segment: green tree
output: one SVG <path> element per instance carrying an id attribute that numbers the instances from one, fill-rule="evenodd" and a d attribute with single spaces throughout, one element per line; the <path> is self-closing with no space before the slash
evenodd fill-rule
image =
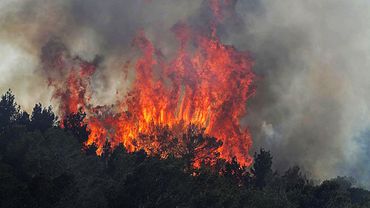
<path id="1" fill-rule="evenodd" d="M 352 182 L 348 180 L 348 178 L 339 177 L 334 179 L 324 181 L 320 186 L 316 187 L 313 193 L 314 198 L 312 203 L 313 207 L 334 208 L 347 208 L 351 207 L 351 199 L 349 189 L 352 185 Z"/>
<path id="2" fill-rule="evenodd" d="M 273 172 L 271 167 L 272 165 L 272 157 L 269 151 L 265 151 L 264 149 L 260 149 L 260 151 L 257 155 L 257 153 L 254 154 L 254 163 L 252 169 L 251 167 L 251 172 L 253 175 L 253 179 L 255 187 L 261 189 L 265 187 L 268 181 L 271 177 Z"/>
<path id="3" fill-rule="evenodd" d="M 0 105 L 0 128 L 1 132 L 0 133 L 4 131 L 5 128 L 11 126 L 9 125 L 14 124 L 19 117 L 20 115 L 20 109 L 19 105 L 15 102 L 15 97 L 10 89 L 5 93 L 5 94 L 1 96 Z"/>
<path id="4" fill-rule="evenodd" d="M 17 124 L 22 125 L 28 127 L 30 126 L 30 115 L 26 112 L 22 112 L 18 118 L 17 120 Z"/>
<path id="5" fill-rule="evenodd" d="M 52 110 L 51 106 L 50 106 L 47 108 L 43 108 L 42 104 L 40 103 L 39 103 L 34 106 L 33 111 L 31 116 L 30 129 L 33 130 L 41 130 L 39 131 L 44 132 L 48 129 L 52 127 L 56 124 L 57 118 L 57 117 Z"/>

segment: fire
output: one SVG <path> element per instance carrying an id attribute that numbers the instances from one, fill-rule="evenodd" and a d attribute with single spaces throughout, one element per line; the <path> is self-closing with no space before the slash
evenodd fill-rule
<path id="1" fill-rule="evenodd" d="M 143 149 L 150 154 L 159 154 L 164 157 L 184 151 L 181 141 L 199 133 L 217 138 L 223 144 L 212 152 L 206 152 L 198 151 L 196 158 L 205 158 L 209 154 L 217 153 L 222 159 L 231 160 L 234 156 L 243 165 L 250 165 L 252 160 L 248 152 L 252 144 L 251 137 L 247 130 L 242 128 L 239 120 L 246 115 L 246 102 L 253 93 L 251 86 L 254 76 L 252 69 L 253 63 L 246 52 L 240 52 L 232 46 L 223 44 L 217 36 L 217 23 L 223 20 L 219 0 L 211 0 L 211 8 L 215 16 L 215 21 L 211 23 L 210 34 L 202 34 L 183 23 L 175 25 L 172 30 L 177 38 L 179 45 L 175 58 L 165 57 L 146 36 L 144 31 L 140 31 L 134 39 L 133 44 L 142 54 L 134 62 L 135 79 L 127 95 L 113 107 L 95 107 L 89 104 L 90 81 L 96 69 L 96 64 L 76 59 L 64 61 L 66 56 L 63 50 L 58 53 L 53 63 L 57 63 L 57 69 L 68 71 L 63 73 L 63 82 L 56 81 L 56 76 L 48 76 L 53 78 L 50 83 L 56 90 L 54 97 L 61 101 L 60 109 L 63 115 L 76 112 L 81 108 L 88 113 L 86 121 L 91 132 L 86 145 L 96 144 L 98 148 L 97 153 L 102 154 L 104 144 L 108 139 L 113 147 L 123 144 L 128 151 L 137 151 Z M 168 145 L 175 142 L 175 146 Z"/>

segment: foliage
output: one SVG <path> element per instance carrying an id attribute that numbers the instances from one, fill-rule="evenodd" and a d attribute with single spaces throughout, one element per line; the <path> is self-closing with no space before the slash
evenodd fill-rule
<path id="1" fill-rule="evenodd" d="M 272 172 L 271 165 L 272 167 L 272 157 L 269 152 L 264 150 L 265 149 L 261 149 L 258 155 L 256 152 L 254 155 L 254 161 L 255 161 L 251 170 L 251 172 L 254 176 L 254 184 L 256 187 L 261 189 L 265 187 L 269 179 L 271 178 Z"/>
<path id="2" fill-rule="evenodd" d="M 36 130 L 36 129 L 41 131 L 44 132 L 55 125 L 57 120 L 57 116 L 53 113 L 51 106 L 50 106 L 47 108 L 43 108 L 41 103 L 34 105 L 33 111 L 31 116 L 30 127 L 31 130 Z"/>
<path id="3" fill-rule="evenodd" d="M 76 113 L 72 113 L 64 118 L 62 124 L 63 125 L 65 130 L 68 131 L 69 131 L 77 138 L 80 143 L 83 143 L 87 141 L 89 133 L 87 128 L 87 124 L 86 124 L 83 122 L 86 116 L 86 115 L 81 109 Z"/>
<path id="4" fill-rule="evenodd" d="M 1 96 L 0 105 L 0 129 L 2 132 L 6 128 L 13 124 L 15 124 L 20 114 L 20 108 L 15 101 L 15 96 L 13 95 L 11 90 L 9 89 L 5 94 Z"/>
<path id="5" fill-rule="evenodd" d="M 143 151 L 130 153 L 121 145 L 112 150 L 108 139 L 100 157 L 95 154 L 96 146 L 92 145 L 80 148 L 89 132 L 83 124 L 84 112 L 68 116 L 64 121 L 64 129 L 56 126 L 56 117 L 51 108 L 43 108 L 40 103 L 36 105 L 30 118 L 26 112 L 21 111 L 9 90 L 0 101 L 1 126 L 0 139 L 0 207 L 134 207 L 235 207 L 258 208 L 359 208 L 370 207 L 370 192 L 352 185 L 354 180 L 344 177 L 340 177 L 317 184 L 313 184 L 299 167 L 292 167 L 281 175 L 272 169 L 272 157 L 269 151 L 262 149 L 254 155 L 254 165 L 250 168 L 242 167 L 235 158 L 229 162 L 218 158 L 216 154 L 211 156 L 217 160 L 213 163 L 201 163 L 199 168 L 189 168 L 189 164 L 198 156 L 206 157 L 201 150 L 213 151 L 220 145 L 215 139 L 198 132 L 187 132 L 181 140 L 184 154 L 180 157 L 167 153 L 165 159 L 160 154 L 149 156 Z"/>

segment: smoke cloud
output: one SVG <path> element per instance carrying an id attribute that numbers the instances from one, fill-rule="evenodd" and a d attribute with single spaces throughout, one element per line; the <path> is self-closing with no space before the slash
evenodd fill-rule
<path id="1" fill-rule="evenodd" d="M 242 123 L 249 128 L 252 134 L 255 149 L 263 147 L 272 151 L 276 169 L 283 170 L 292 165 L 299 165 L 315 177 L 322 179 L 343 175 L 353 176 L 362 184 L 370 187 L 368 180 L 370 171 L 368 164 L 370 157 L 369 151 L 370 99 L 369 91 L 370 87 L 370 2 L 366 0 L 351 1 L 343 0 L 324 0 L 318 1 L 296 0 L 277 1 L 271 0 L 229 0 L 225 10 L 225 18 L 219 27 L 218 32 L 224 42 L 250 52 L 255 61 L 254 72 L 258 75 L 255 82 L 256 94 L 247 104 L 248 116 L 242 119 Z M 185 21 L 202 30 L 211 19 L 205 1 L 159 0 L 116 1 L 84 0 L 55 1 L 51 0 L 2 0 L 0 4 L 0 73 L 0 88 L 1 94 L 10 88 L 14 91 L 23 109 L 30 110 L 36 102 L 52 105 L 51 93 L 41 64 L 42 48 L 52 39 L 58 39 L 64 44 L 71 56 L 78 56 L 90 61 L 94 60 L 97 54 L 103 58 L 92 80 L 93 95 L 92 100 L 98 104 L 113 104 L 116 98 L 116 92 L 124 93 L 130 83 L 124 79 L 123 67 L 127 61 L 136 55 L 131 46 L 133 38 L 139 30 L 144 30 L 148 36 L 162 51 L 166 56 L 170 56 L 179 45 L 170 29 L 177 23 Z"/>
<path id="2" fill-rule="evenodd" d="M 228 39 L 236 45 L 252 51 L 256 60 L 255 72 L 260 76 L 257 85 L 257 94 L 249 105 L 249 115 L 245 121 L 252 128 L 255 148 L 264 147 L 271 150 L 275 156 L 275 166 L 279 169 L 284 169 L 294 164 L 301 165 L 313 175 L 322 179 L 347 174 L 353 176 L 364 184 L 370 169 L 366 169 L 369 158 L 368 148 L 369 137 L 363 134 L 369 126 L 369 107 L 370 99 L 368 91 L 370 84 L 370 43 L 369 38 L 370 30 L 370 1 L 346 1 L 342 0 L 306 1 L 287 0 L 283 3 L 271 0 L 239 1 L 238 8 L 239 15 L 243 17 L 245 28 L 243 33 L 235 33 Z"/>

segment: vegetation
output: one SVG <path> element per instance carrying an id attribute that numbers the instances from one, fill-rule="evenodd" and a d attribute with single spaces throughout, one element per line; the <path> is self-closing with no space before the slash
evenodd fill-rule
<path id="1" fill-rule="evenodd" d="M 271 169 L 272 163 L 272 158 L 269 152 L 262 149 L 254 155 L 255 162 L 250 169 L 240 166 L 236 160 L 229 162 L 219 159 L 211 166 L 202 163 L 200 168 L 194 169 L 189 163 L 189 157 L 180 158 L 170 155 L 165 159 L 155 156 L 150 157 L 143 151 L 128 153 L 122 145 L 112 150 L 108 141 L 102 155 L 96 156 L 94 146 L 84 147 L 82 143 L 86 140 L 88 133 L 85 126 L 80 124 L 85 115 L 81 112 L 75 115 L 71 115 L 64 120 L 65 128 L 60 128 L 57 122 L 57 118 L 51 108 L 45 108 L 40 104 L 36 104 L 31 115 L 21 111 L 20 107 L 16 104 L 13 93 L 9 91 L 1 97 L 0 106 L 0 207 L 90 207 L 230 207 L 263 208 L 357 208 L 370 207 L 370 191 L 353 187 L 350 179 L 341 177 L 326 181 L 318 185 L 313 184 L 302 172 L 299 167 L 293 167 L 281 174 Z M 198 136 L 199 140 L 205 139 Z"/>

